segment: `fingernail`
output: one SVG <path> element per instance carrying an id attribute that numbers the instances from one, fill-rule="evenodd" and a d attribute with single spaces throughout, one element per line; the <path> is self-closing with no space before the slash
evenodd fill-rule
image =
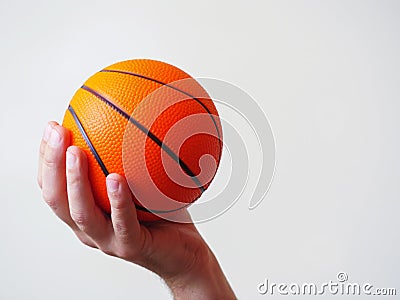
<path id="1" fill-rule="evenodd" d="M 43 135 L 43 139 L 46 143 L 48 141 L 51 133 L 52 128 L 53 127 L 49 124 L 48 123 L 44 131 Z"/>
<path id="2" fill-rule="evenodd" d="M 66 157 L 66 165 L 68 169 L 72 169 L 75 167 L 77 160 L 77 159 L 76 155 L 73 154 L 68 151 L 67 150 Z"/>
<path id="3" fill-rule="evenodd" d="M 58 147 L 60 145 L 61 139 L 60 134 L 56 131 L 58 130 L 52 129 L 51 132 L 50 137 L 48 143 L 50 146 L 54 147 Z"/>
<path id="4" fill-rule="evenodd" d="M 119 182 L 113 179 L 108 179 L 107 177 L 106 184 L 107 182 L 107 187 L 109 191 L 109 192 L 114 193 L 118 191 L 119 189 L 119 184 L 120 186 Z"/>

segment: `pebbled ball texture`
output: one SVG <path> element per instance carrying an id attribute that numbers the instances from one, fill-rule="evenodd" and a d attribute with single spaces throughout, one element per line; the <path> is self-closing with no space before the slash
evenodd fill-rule
<path id="1" fill-rule="evenodd" d="M 107 194 L 105 179 L 107 174 L 116 173 L 127 176 L 140 221 L 151 221 L 161 219 L 149 211 L 157 211 L 161 216 L 164 211 L 177 210 L 196 200 L 209 185 L 218 167 L 222 150 L 222 129 L 214 103 L 200 84 L 180 69 L 163 62 L 145 59 L 138 59 L 116 63 L 91 76 L 74 95 L 64 117 L 63 126 L 71 131 L 71 143 L 83 149 L 88 156 L 89 176 L 96 203 L 106 213 L 110 214 L 110 205 Z M 202 156 L 211 156 L 215 163 L 198 164 Z M 192 173 L 190 177 L 183 166 L 173 158 L 174 154 Z M 170 155 L 156 141 L 160 141 L 174 153 Z M 160 195 L 150 192 L 150 185 L 156 185 Z M 131 122 L 127 116 L 131 116 L 143 129 Z M 164 196 L 177 201 L 171 204 Z M 104 164 L 102 169 L 99 160 Z M 123 161 L 123 151 L 126 155 Z"/>

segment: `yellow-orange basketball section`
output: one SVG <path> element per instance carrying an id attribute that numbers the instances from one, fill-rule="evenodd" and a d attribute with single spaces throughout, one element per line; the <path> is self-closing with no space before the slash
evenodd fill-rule
<path id="1" fill-rule="evenodd" d="M 170 178 L 164 169 L 161 157 L 164 150 L 163 146 L 170 147 L 170 164 L 176 163 L 185 174 L 193 178 L 200 173 L 199 160 L 203 155 L 212 155 L 218 167 L 222 149 L 222 132 L 217 110 L 205 90 L 194 80 L 182 90 L 173 88 L 174 82 L 192 77 L 178 68 L 163 62 L 145 59 L 138 59 L 116 63 L 98 72 L 88 79 L 74 95 L 64 116 L 63 125 L 71 131 L 71 143 L 83 149 L 87 153 L 89 168 L 89 177 L 97 205 L 107 213 L 110 213 L 110 205 L 107 194 L 105 179 L 110 172 L 125 175 L 122 156 L 124 134 L 128 126 L 137 126 L 129 118 L 141 102 L 154 92 L 161 88 L 166 90 L 165 97 L 185 96 L 188 100 L 178 102 L 165 110 L 153 122 L 149 123 L 147 112 L 149 113 L 159 105 L 163 98 L 152 99 L 134 120 L 150 128 L 137 128 L 132 139 L 145 137 L 145 161 L 150 178 L 161 192 L 171 198 L 182 203 L 182 207 L 196 200 L 208 186 L 211 181 L 203 182 L 201 177 L 195 179 L 200 183 L 198 187 L 183 186 Z M 171 127 L 180 120 L 196 114 L 210 114 L 209 118 L 203 120 L 215 131 L 215 135 L 199 133 L 189 137 L 178 150 L 171 145 L 160 146 Z M 150 210 L 133 197 L 137 209 L 139 221 L 150 221 L 160 219 L 150 211 L 167 212 L 169 206 L 154 199 Z M 131 188 L 134 194 L 134 189 L 146 186 L 146 176 L 137 175 Z M 197 124 L 186 125 L 185 133 L 196 130 Z M 216 169 L 212 169 L 213 174 L 207 174 L 212 178 L 215 174 Z"/>

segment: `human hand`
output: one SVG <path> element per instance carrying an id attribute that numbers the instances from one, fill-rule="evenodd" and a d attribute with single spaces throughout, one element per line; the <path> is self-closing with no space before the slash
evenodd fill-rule
<path id="1" fill-rule="evenodd" d="M 108 194 L 111 206 L 111 216 L 105 215 L 95 202 L 88 177 L 87 155 L 76 146 L 70 146 L 70 134 L 68 130 L 54 122 L 50 122 L 46 128 L 40 147 L 38 175 L 38 183 L 42 191 L 42 197 L 58 217 L 70 227 L 82 243 L 91 247 L 99 249 L 105 253 L 142 266 L 154 272 L 164 279 L 176 299 L 235 299 L 234 294 L 227 281 L 215 257 L 193 224 L 183 224 L 162 220 L 150 223 L 142 224 L 138 221 L 135 208 L 128 185 L 124 177 L 117 174 L 109 174 L 106 179 Z"/>

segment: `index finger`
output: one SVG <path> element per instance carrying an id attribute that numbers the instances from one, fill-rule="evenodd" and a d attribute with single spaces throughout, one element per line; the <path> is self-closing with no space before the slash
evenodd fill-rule
<path id="1" fill-rule="evenodd" d="M 46 125 L 40 145 L 39 152 L 39 160 L 37 177 L 37 181 L 40 188 L 42 188 L 42 173 L 43 159 L 44 157 L 47 144 L 49 138 L 52 130 L 58 123 L 54 121 L 51 121 Z"/>

